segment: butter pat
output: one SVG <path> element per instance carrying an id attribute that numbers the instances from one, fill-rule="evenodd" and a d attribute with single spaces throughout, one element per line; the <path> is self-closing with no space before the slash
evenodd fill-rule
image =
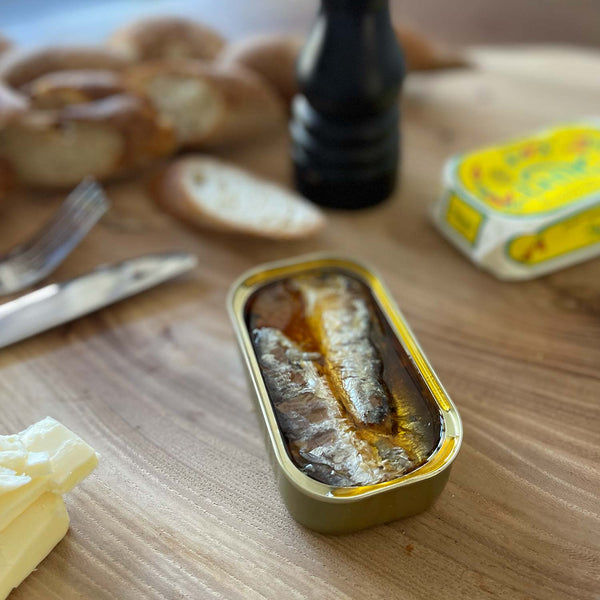
<path id="1" fill-rule="evenodd" d="M 74 433 L 54 419 L 47 417 L 19 434 L 8 436 L 0 436 L 0 600 L 4 599 L 38 564 L 66 534 L 69 520 L 61 494 L 69 491 L 95 468 L 99 459 L 94 450 Z"/>
<path id="2" fill-rule="evenodd" d="M 49 474 L 51 469 L 49 456 L 47 452 L 29 452 L 26 450 L 8 450 L 4 451 L 0 451 L 0 466 L 26 475 L 30 477 L 36 477 Z M 3 488 L 0 484 L 0 490 Z"/>
<path id="3" fill-rule="evenodd" d="M 52 483 L 60 493 L 67 493 L 80 481 L 92 472 L 98 463 L 98 457 L 95 451 L 73 432 L 53 418 L 48 417 L 31 426 L 20 434 L 21 442 L 29 452 L 47 452 L 49 456 Z"/>
<path id="4" fill-rule="evenodd" d="M 503 145 L 486 148 L 452 158 L 446 165 L 443 178 L 444 193 L 432 210 L 433 221 L 443 235 L 475 263 L 501 279 L 514 280 L 533 278 L 581 261 L 600 255 L 600 121 L 569 124 L 558 127 Z"/>
<path id="5" fill-rule="evenodd" d="M 0 465 L 6 468 L 16 470 L 23 470 L 28 458 L 28 453 L 24 450 L 6 450 L 4 451 L 0 451 Z"/>
<path id="6" fill-rule="evenodd" d="M 14 451 L 18 450 L 22 451 L 25 449 L 21 441 L 20 434 L 16 434 L 12 435 L 0 435 L 0 452 L 9 451 Z"/>
<path id="7" fill-rule="evenodd" d="M 42 495 L 48 491 L 48 482 L 46 478 L 37 478 L 32 480 L 28 483 L 14 490 L 0 494 L 0 533 L 6 527 Z"/>
<path id="8" fill-rule="evenodd" d="M 19 585 L 40 562 L 44 559 L 67 532 L 69 524 L 69 518 L 62 497 L 54 493 L 48 492 L 40 497 L 5 528 L 0 533 L 0 598 L 6 598 L 13 588 Z"/>
<path id="9" fill-rule="evenodd" d="M 24 473 L 32 478 L 45 476 L 51 474 L 51 467 L 50 458 L 47 452 L 43 451 L 38 452 L 28 452 L 26 461 L 22 468 Z"/>
<path id="10" fill-rule="evenodd" d="M 13 491 L 25 485 L 31 481 L 30 477 L 22 473 L 18 474 L 15 470 L 6 467 L 0 466 L 0 494 Z"/>

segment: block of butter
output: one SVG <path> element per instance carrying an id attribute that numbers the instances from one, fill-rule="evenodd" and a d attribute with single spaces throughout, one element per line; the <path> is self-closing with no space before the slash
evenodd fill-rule
<path id="1" fill-rule="evenodd" d="M 61 494 L 68 492 L 94 469 L 98 461 L 98 457 L 94 450 L 70 430 L 48 416 L 19 434 L 0 437 L 0 600 L 5 599 L 14 587 L 18 586 L 36 567 L 65 535 L 69 525 L 69 519 Z"/>
<path id="2" fill-rule="evenodd" d="M 2 560 L 0 564 L 0 598 L 4 599 L 9 595 L 13 588 L 17 587 L 48 554 L 65 535 L 69 526 L 69 519 L 62 496 L 51 492 L 45 492 L 38 498 L 0 533 L 0 556 Z"/>
<path id="3" fill-rule="evenodd" d="M 503 145 L 493 146 L 453 157 L 446 165 L 443 177 L 444 192 L 431 211 L 434 222 L 442 233 L 477 265 L 506 280 L 529 279 L 587 259 L 600 254 L 600 120 L 562 125 Z"/>

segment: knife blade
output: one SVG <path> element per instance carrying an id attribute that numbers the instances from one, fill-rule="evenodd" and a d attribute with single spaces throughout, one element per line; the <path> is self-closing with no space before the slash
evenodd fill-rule
<path id="1" fill-rule="evenodd" d="M 0 305 L 0 349 L 4 347 L 90 313 L 113 303 L 141 292 L 181 274 L 196 266 L 197 260 L 194 255 L 182 252 L 169 252 L 142 256 L 109 265 L 103 265 L 88 273 L 67 281 L 46 286 L 8 302 Z"/>

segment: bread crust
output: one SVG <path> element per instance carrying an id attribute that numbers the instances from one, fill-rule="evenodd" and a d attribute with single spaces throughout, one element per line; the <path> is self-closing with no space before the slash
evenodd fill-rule
<path id="1" fill-rule="evenodd" d="M 24 183 L 36 187 L 60 188 L 74 186 L 83 176 L 90 175 L 103 180 L 146 165 L 155 159 L 170 154 L 176 146 L 171 128 L 160 119 L 146 100 L 130 94 L 122 94 L 85 104 L 68 106 L 58 110 L 32 110 L 9 123 L 0 133 L 0 158 L 6 161 Z M 85 167 L 77 166 L 79 152 L 86 157 Z M 102 143 L 98 152 L 93 152 L 99 138 Z M 56 169 L 47 169 L 46 164 L 57 165 Z"/>
<path id="2" fill-rule="evenodd" d="M 114 32 L 107 40 L 108 46 L 116 50 L 131 60 L 135 62 L 160 59 L 178 59 L 182 58 L 211 59 L 215 58 L 224 46 L 225 42 L 224 38 L 212 28 L 186 18 L 173 16 L 147 18 L 133 22 Z"/>
<path id="3" fill-rule="evenodd" d="M 257 73 L 267 81 L 280 95 L 288 107 L 298 91 L 298 86 L 296 76 L 296 62 L 304 41 L 301 36 L 281 34 L 262 34 L 243 39 L 226 46 L 218 59 L 224 65 L 239 64 Z"/>
<path id="4" fill-rule="evenodd" d="M 296 72 L 297 59 L 304 42 L 301 36 L 286 34 L 261 34 L 242 39 L 227 45 L 217 59 L 224 65 L 237 64 L 242 65 L 262 76 L 281 96 L 288 107 L 298 91 Z M 458 51 L 430 41 L 423 35 L 408 28 L 395 26 L 395 31 L 397 39 L 403 50 L 408 71 L 421 71 L 465 67 L 469 64 Z"/>
<path id="5" fill-rule="evenodd" d="M 102 99 L 117 94 L 123 94 L 126 90 L 119 72 L 104 70 L 84 70 L 69 70 L 52 72 L 42 75 L 26 84 L 22 87 L 23 91 L 29 98 L 34 108 L 45 108 L 54 109 L 73 104 L 79 104 Z"/>
<path id="6" fill-rule="evenodd" d="M 80 69 L 121 71 L 131 62 L 117 52 L 109 48 L 89 46 L 47 46 L 29 50 L 13 49 L 0 57 L 0 79 L 10 86 L 16 89 L 47 73 L 58 71 Z"/>
<path id="7" fill-rule="evenodd" d="M 190 225 L 198 228 L 279 240 L 292 240 L 312 236 L 322 229 L 325 223 L 324 217 L 320 210 L 295 194 L 287 190 L 280 189 L 282 194 L 287 193 L 291 197 L 311 207 L 314 217 L 312 224 L 306 226 L 301 230 L 289 230 L 269 231 L 247 224 L 234 223 L 224 218 L 219 218 L 199 208 L 188 188 L 190 171 L 199 167 L 204 168 L 224 168 L 235 174 L 241 173 L 245 176 L 265 185 L 274 185 L 238 168 L 215 159 L 200 155 L 191 155 L 174 161 L 153 180 L 150 190 L 152 196 L 155 201 L 165 212 Z"/>
<path id="8" fill-rule="evenodd" d="M 126 84 L 137 93 L 148 96 L 152 81 L 161 77 L 178 78 L 183 81 L 198 81 L 207 86 L 216 103 L 216 108 L 211 123 L 203 130 L 195 134 L 190 132 L 180 138 L 181 145 L 188 148 L 202 148 L 242 141 L 285 124 L 285 109 L 280 99 L 270 86 L 258 76 L 243 67 L 231 65 L 226 66 L 193 60 L 181 61 L 158 61 L 145 63 L 131 68 L 126 73 Z M 154 98 L 155 105 L 160 111 L 160 107 Z"/>
<path id="9" fill-rule="evenodd" d="M 173 130 L 156 112 L 146 99 L 129 93 L 115 95 L 96 101 L 78 105 L 67 106 L 58 113 L 58 122 L 80 122 L 97 124 L 103 126 L 112 127 L 122 135 L 124 140 L 124 150 L 117 167 L 119 171 L 136 167 L 143 165 L 157 158 L 166 156 L 173 152 L 176 146 Z"/>
<path id="10" fill-rule="evenodd" d="M 1 82 L 0 83 L 0 126 L 23 114 L 29 109 L 30 105 L 29 101 L 26 96 L 15 91 Z"/>
<path id="11" fill-rule="evenodd" d="M 424 36 L 418 32 L 408 28 L 396 26 L 394 28 L 398 42 L 403 51 L 408 71 L 426 71 L 453 68 L 469 67 L 467 60 L 457 51 L 439 44 L 430 41 Z"/>

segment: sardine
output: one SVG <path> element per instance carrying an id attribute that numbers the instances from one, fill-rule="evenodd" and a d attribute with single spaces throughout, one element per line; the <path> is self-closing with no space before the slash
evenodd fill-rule
<path id="1" fill-rule="evenodd" d="M 407 472 L 416 466 L 409 456 L 405 449 L 387 437 L 381 435 L 374 443 L 374 445 L 382 459 L 393 468 L 397 470 L 401 473 Z"/>
<path id="2" fill-rule="evenodd" d="M 342 403 L 358 425 L 381 425 L 385 428 L 391 427 L 391 413 L 386 390 L 381 382 L 382 364 L 378 352 L 370 340 L 371 318 L 368 304 L 354 281 L 342 275 L 328 274 L 323 277 L 306 277 L 295 279 L 294 284 L 304 296 L 307 320 L 326 358 L 336 388 L 340 390 Z"/>
<path id="3" fill-rule="evenodd" d="M 358 436 L 334 396 L 325 377 L 319 373 L 318 365 L 324 361 L 320 353 L 306 352 L 276 328 L 264 327 L 252 330 L 253 340 L 265 382 L 281 428 L 288 442 L 293 459 L 300 468 L 315 479 L 331 485 L 342 486 L 368 485 L 390 480 L 400 476 L 406 469 L 400 472 L 380 457 L 376 449 Z"/>

